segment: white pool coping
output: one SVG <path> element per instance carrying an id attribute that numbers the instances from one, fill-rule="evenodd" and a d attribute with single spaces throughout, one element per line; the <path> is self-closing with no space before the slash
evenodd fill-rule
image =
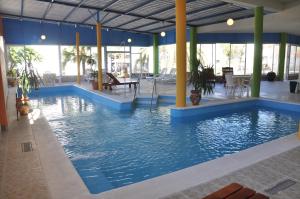
<path id="1" fill-rule="evenodd" d="M 58 141 L 48 122 L 44 116 L 40 114 L 40 117 L 36 120 L 32 126 L 32 131 L 35 137 L 39 152 L 42 166 L 47 180 L 50 193 L 53 199 L 64 199 L 68 198 L 77 199 L 139 199 L 153 199 L 163 197 L 182 190 L 207 182 L 258 162 L 294 148 L 300 146 L 300 141 L 295 134 L 289 135 L 242 151 L 190 167 L 171 173 L 133 184 L 98 194 L 90 194 L 84 183 L 69 159 L 66 155 L 63 148 Z"/>

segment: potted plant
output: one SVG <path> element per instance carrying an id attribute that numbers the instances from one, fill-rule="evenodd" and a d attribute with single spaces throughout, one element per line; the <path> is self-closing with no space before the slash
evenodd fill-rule
<path id="1" fill-rule="evenodd" d="M 96 70 L 92 70 L 92 72 L 90 74 L 92 81 L 91 79 L 92 84 L 92 88 L 95 90 L 98 90 L 98 71 Z"/>
<path id="2" fill-rule="evenodd" d="M 17 69 L 14 67 L 10 67 L 8 71 L 7 72 L 7 79 L 8 85 L 9 85 L 13 87 L 15 87 L 17 84 Z"/>
<path id="3" fill-rule="evenodd" d="M 274 81 L 276 77 L 276 73 L 272 71 L 270 72 L 268 72 L 267 75 L 267 80 L 270 81 Z"/>
<path id="4" fill-rule="evenodd" d="M 195 66 L 191 72 L 189 82 L 189 84 L 192 84 L 193 88 L 191 91 L 190 99 L 193 105 L 199 105 L 199 103 L 202 97 L 202 92 L 204 95 L 207 94 L 213 93 L 213 84 L 212 79 L 213 81 L 214 77 L 213 67 L 207 66 L 203 66 L 198 59 L 196 62 L 195 60 Z"/>
<path id="5" fill-rule="evenodd" d="M 28 96 L 30 93 L 32 88 L 37 89 L 38 89 L 39 86 L 39 82 L 37 73 L 35 69 L 34 68 L 32 63 L 35 62 L 41 61 L 41 58 L 39 54 L 31 48 L 30 48 L 25 47 L 19 50 L 18 49 L 18 54 L 22 61 L 23 66 L 20 70 L 19 79 L 18 85 L 19 87 L 18 94 L 19 92 L 19 97 L 17 100 L 17 108 L 21 115 L 27 115 L 30 109 L 29 99 Z"/>

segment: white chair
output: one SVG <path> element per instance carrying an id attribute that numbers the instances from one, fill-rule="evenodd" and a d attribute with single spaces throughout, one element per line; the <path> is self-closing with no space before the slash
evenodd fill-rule
<path id="1" fill-rule="evenodd" d="M 226 74 L 225 75 L 226 84 L 225 87 L 225 94 L 228 95 L 228 94 L 234 96 L 237 86 L 238 85 L 234 82 L 233 75 L 229 73 L 228 73 Z"/>
<path id="2" fill-rule="evenodd" d="M 156 78 L 158 81 L 166 83 L 176 83 L 176 68 L 171 68 L 169 72 L 170 73 L 166 73 Z"/>

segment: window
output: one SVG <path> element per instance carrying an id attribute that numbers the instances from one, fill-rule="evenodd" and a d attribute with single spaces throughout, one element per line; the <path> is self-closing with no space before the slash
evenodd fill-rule
<path id="1" fill-rule="evenodd" d="M 34 62 L 33 65 L 37 70 L 38 74 L 41 76 L 45 73 L 55 73 L 58 77 L 59 75 L 59 57 L 58 46 L 52 45 L 27 45 L 26 47 L 32 48 L 33 49 L 40 54 L 41 58 L 42 58 L 40 62 Z"/>
<path id="2" fill-rule="evenodd" d="M 246 45 L 244 44 L 231 44 L 231 48 L 230 67 L 233 67 L 234 73 L 236 75 L 244 75 L 245 73 L 245 61 Z"/>
<path id="3" fill-rule="evenodd" d="M 159 66 L 160 72 L 165 68 L 166 68 L 168 72 L 169 70 L 170 72 L 171 68 L 176 68 L 176 45 L 174 44 L 170 44 L 172 45 L 163 45 L 159 46 Z"/>
<path id="4" fill-rule="evenodd" d="M 253 64 L 254 58 L 254 44 L 251 43 L 252 44 L 248 43 L 250 44 L 247 44 L 246 55 L 246 68 L 245 75 L 252 75 L 253 71 L 253 66 L 254 62 Z"/>
<path id="5" fill-rule="evenodd" d="M 130 53 L 130 47 L 126 46 L 107 46 L 107 71 L 111 73 L 115 73 L 113 74 L 120 77 L 125 77 L 129 76 L 131 68 L 130 67 L 131 60 Z"/>
<path id="6" fill-rule="evenodd" d="M 293 45 L 291 46 L 290 57 L 289 70 L 289 74 L 295 74 L 296 57 L 296 55 L 297 47 Z"/>
<path id="7" fill-rule="evenodd" d="M 149 55 L 148 48 L 144 47 L 132 47 L 131 49 L 132 69 L 132 73 L 149 73 Z"/>
<path id="8" fill-rule="evenodd" d="M 230 67 L 230 44 L 228 43 L 223 44 L 217 43 L 216 46 L 216 72 L 214 73 L 222 75 L 222 67 Z"/>
<path id="9" fill-rule="evenodd" d="M 299 75 L 300 65 L 300 47 L 299 46 L 297 47 L 296 60 L 295 73 L 298 73 Z"/>

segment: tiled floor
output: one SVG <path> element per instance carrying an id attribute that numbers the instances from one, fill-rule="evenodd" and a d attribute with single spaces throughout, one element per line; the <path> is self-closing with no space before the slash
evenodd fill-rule
<path id="1" fill-rule="evenodd" d="M 10 123 L 8 131 L 2 134 L 0 146 L 0 195 L 0 199 L 46 199 L 51 198 L 47 187 L 47 183 L 40 161 L 38 147 L 35 143 L 35 139 L 32 133 L 30 125 L 27 118 L 23 117 L 18 121 L 16 119 L 16 115 L 14 107 L 14 91 L 10 89 L 10 94 L 8 104 L 9 119 Z M 33 151 L 29 152 L 22 152 L 21 144 L 26 142 L 31 142 L 32 144 Z"/>
<path id="2" fill-rule="evenodd" d="M 35 138 L 31 131 L 31 127 L 27 118 L 23 118 L 19 121 L 16 121 L 14 103 L 14 91 L 10 89 L 10 97 L 8 106 L 8 110 L 10 115 L 10 126 L 8 131 L 4 133 L 0 139 L 0 199 L 46 199 L 51 197 L 47 187 L 47 180 L 44 175 L 39 156 L 39 148 L 44 146 L 36 146 Z M 166 198 L 199 198 L 231 182 L 236 181 L 262 192 L 263 190 L 272 186 L 282 179 L 291 178 L 298 182 L 296 184 L 283 192 L 271 197 L 275 199 L 296 199 L 300 198 L 300 148 L 298 148 L 283 154 L 261 162 L 208 183 L 197 186 L 192 188 L 172 195 Z M 261 92 L 261 96 L 264 97 L 289 101 L 300 102 L 300 94 L 290 94 L 288 82 L 262 82 Z M 132 99 L 133 93 L 133 88 L 131 91 L 127 88 L 124 93 L 124 87 L 120 87 L 112 91 L 104 91 L 108 94 L 122 99 L 124 98 Z M 166 95 L 175 95 L 175 84 L 158 84 L 158 93 Z M 217 84 L 214 94 L 206 97 L 220 100 L 232 97 L 226 96 L 223 85 Z M 151 81 L 143 80 L 141 84 L 140 95 L 150 95 L 153 85 Z M 34 151 L 25 153 L 21 151 L 21 142 L 32 142 Z M 85 86 L 90 87 L 90 85 L 84 84 Z M 189 89 L 187 89 L 187 95 L 189 93 Z"/>
<path id="3" fill-rule="evenodd" d="M 300 146 L 292 150 L 270 158 L 245 168 L 227 175 L 223 177 L 219 178 L 207 183 L 201 184 L 195 187 L 176 193 L 164 198 L 165 199 L 198 199 L 203 197 L 219 189 L 228 184 L 235 182 L 239 183 L 243 185 L 251 188 L 266 195 L 270 196 L 271 199 L 300 199 Z M 296 182 L 296 183 L 288 188 L 277 193 L 273 195 L 267 193 L 264 191 L 287 179 L 290 179 Z"/>

